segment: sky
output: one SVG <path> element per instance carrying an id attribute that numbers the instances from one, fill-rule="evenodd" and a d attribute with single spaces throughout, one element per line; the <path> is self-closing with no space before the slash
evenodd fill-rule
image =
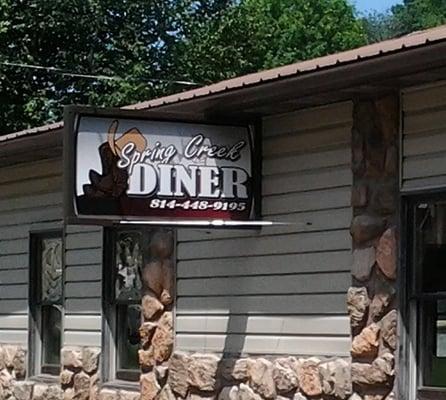
<path id="1" fill-rule="evenodd" d="M 385 11 L 391 7 L 393 5 L 400 3 L 402 3 L 402 0 L 351 0 L 352 3 L 356 5 L 358 11 L 363 12 L 374 10 L 381 12 Z"/>

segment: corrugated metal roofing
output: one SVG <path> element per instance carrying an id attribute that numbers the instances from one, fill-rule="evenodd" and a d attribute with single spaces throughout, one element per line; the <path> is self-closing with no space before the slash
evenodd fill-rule
<path id="1" fill-rule="evenodd" d="M 123 107 L 124 109 L 143 110 L 214 95 L 230 91 L 285 79 L 325 69 L 335 68 L 340 66 L 390 54 L 400 52 L 446 40 L 446 24 L 439 27 L 423 31 L 415 32 L 405 36 L 330 55 L 317 58 L 243 76 L 223 81 L 204 87 L 167 96 L 152 100 Z M 29 135 L 44 133 L 62 128 L 63 122 L 55 123 L 10 134 L 0 136 L 0 142 L 2 142 Z"/>
<path id="2" fill-rule="evenodd" d="M 307 73 L 363 60 L 432 43 L 446 39 L 446 25 L 423 31 L 415 32 L 397 39 L 393 39 L 330 55 L 288 65 L 235 78 L 223 81 L 204 87 L 128 106 L 123 108 L 132 109 L 146 109 L 216 94 L 232 90 L 296 76 L 300 74 Z"/>
<path id="3" fill-rule="evenodd" d="M 58 122 L 41 126 L 20 131 L 4 135 L 0 135 L 0 142 L 11 140 L 25 136 L 44 133 L 57 130 L 63 127 L 63 123 L 64 122 L 60 121 Z"/>

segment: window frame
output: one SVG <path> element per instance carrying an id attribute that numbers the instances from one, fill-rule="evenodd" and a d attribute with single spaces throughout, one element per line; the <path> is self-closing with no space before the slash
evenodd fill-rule
<path id="1" fill-rule="evenodd" d="M 405 393 L 408 399 L 427 400 L 446 400 L 446 387 L 429 386 L 424 384 L 424 374 L 425 360 L 429 357 L 427 345 L 423 339 L 423 335 L 425 316 L 422 311 L 427 307 L 421 303 L 427 300 L 440 300 L 446 298 L 446 291 L 429 294 L 423 293 L 417 285 L 419 281 L 419 272 L 417 264 L 417 243 L 415 209 L 419 203 L 433 203 L 442 201 L 446 202 L 446 192 L 442 190 L 421 191 L 411 194 L 403 194 L 402 198 L 401 219 L 401 227 L 404 234 L 400 249 L 401 263 L 401 276 L 399 280 L 401 309 L 404 325 L 399 328 L 400 337 L 404 345 L 400 352 L 400 371 L 407 371 L 403 374 L 400 384 L 401 393 Z"/>
<path id="2" fill-rule="evenodd" d="M 140 305 L 142 299 L 125 302 L 119 302 L 115 300 L 115 288 L 114 284 L 116 279 L 117 273 L 115 266 L 115 260 L 116 250 L 115 245 L 118 232 L 125 232 L 132 231 L 141 232 L 146 229 L 151 229 L 146 227 L 123 227 L 116 226 L 103 229 L 103 266 L 102 305 L 103 314 L 102 329 L 102 344 L 103 354 L 101 367 L 103 382 L 115 387 L 134 389 L 139 386 L 139 381 L 141 373 L 140 369 L 134 370 L 122 370 L 118 369 L 118 348 L 119 344 L 117 340 L 118 327 L 117 326 L 118 314 L 117 310 L 124 305 Z M 110 272 L 110 265 L 114 266 Z M 110 252 L 106 249 L 114 249 Z"/>
<path id="3" fill-rule="evenodd" d="M 41 244 L 43 239 L 49 239 L 60 238 L 62 247 L 61 264 L 62 271 L 61 278 L 61 302 L 60 307 L 61 317 L 60 347 L 59 352 L 61 352 L 64 341 L 65 294 L 65 259 L 64 255 L 65 251 L 64 229 L 59 225 L 55 225 L 44 229 L 38 229 L 29 231 L 28 240 L 29 244 L 28 299 L 29 314 L 28 319 L 28 325 L 29 329 L 28 336 L 28 376 L 45 381 L 53 381 L 59 379 L 60 369 L 60 363 L 57 365 L 43 363 L 43 346 L 42 323 L 43 314 L 42 309 L 43 304 L 40 299 L 42 291 L 41 282 L 42 273 L 41 254 Z"/>

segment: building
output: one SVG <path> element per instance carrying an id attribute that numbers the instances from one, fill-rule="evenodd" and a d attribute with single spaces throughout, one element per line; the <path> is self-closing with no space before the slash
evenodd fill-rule
<path id="1" fill-rule="evenodd" d="M 281 396 L 296 399 L 446 399 L 446 274 L 442 269 L 446 256 L 446 26 L 353 50 L 221 82 L 210 86 L 127 107 L 151 115 L 232 120 L 251 118 L 261 126 L 261 145 L 256 150 L 262 162 L 261 218 L 288 223 L 255 230 L 172 229 L 158 228 L 119 229 L 63 224 L 62 123 L 57 123 L 0 137 L 0 399 L 137 399 L 143 400 L 184 398 L 271 399 Z M 121 299 L 122 279 L 117 264 L 142 265 L 147 257 L 156 261 L 143 269 L 142 290 L 136 285 Z"/>

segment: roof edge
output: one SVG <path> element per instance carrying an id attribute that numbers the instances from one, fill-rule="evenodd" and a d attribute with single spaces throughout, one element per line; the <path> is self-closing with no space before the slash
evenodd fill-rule
<path id="1" fill-rule="evenodd" d="M 142 110 L 169 105 L 188 100 L 196 99 L 214 95 L 231 90 L 240 89 L 262 84 L 271 83 L 275 81 L 325 69 L 336 67 L 350 63 L 358 62 L 395 53 L 400 52 L 446 40 L 446 25 L 422 31 L 417 31 L 401 37 L 380 42 L 345 51 L 324 56 L 246 75 L 229 79 L 203 87 L 190 90 L 123 107 L 127 109 Z"/>
<path id="2" fill-rule="evenodd" d="M 187 101 L 209 97 L 231 91 L 264 84 L 269 84 L 275 81 L 291 78 L 310 73 L 368 60 L 406 51 L 416 48 L 433 44 L 446 40 L 446 24 L 442 26 L 422 31 L 413 32 L 405 36 L 380 42 L 341 52 L 283 66 L 238 77 L 229 79 L 210 85 L 126 106 L 121 108 L 129 110 L 146 110 L 165 106 Z M 63 128 L 63 121 L 57 122 L 0 136 L 0 144 L 22 137 L 55 131 Z"/>

